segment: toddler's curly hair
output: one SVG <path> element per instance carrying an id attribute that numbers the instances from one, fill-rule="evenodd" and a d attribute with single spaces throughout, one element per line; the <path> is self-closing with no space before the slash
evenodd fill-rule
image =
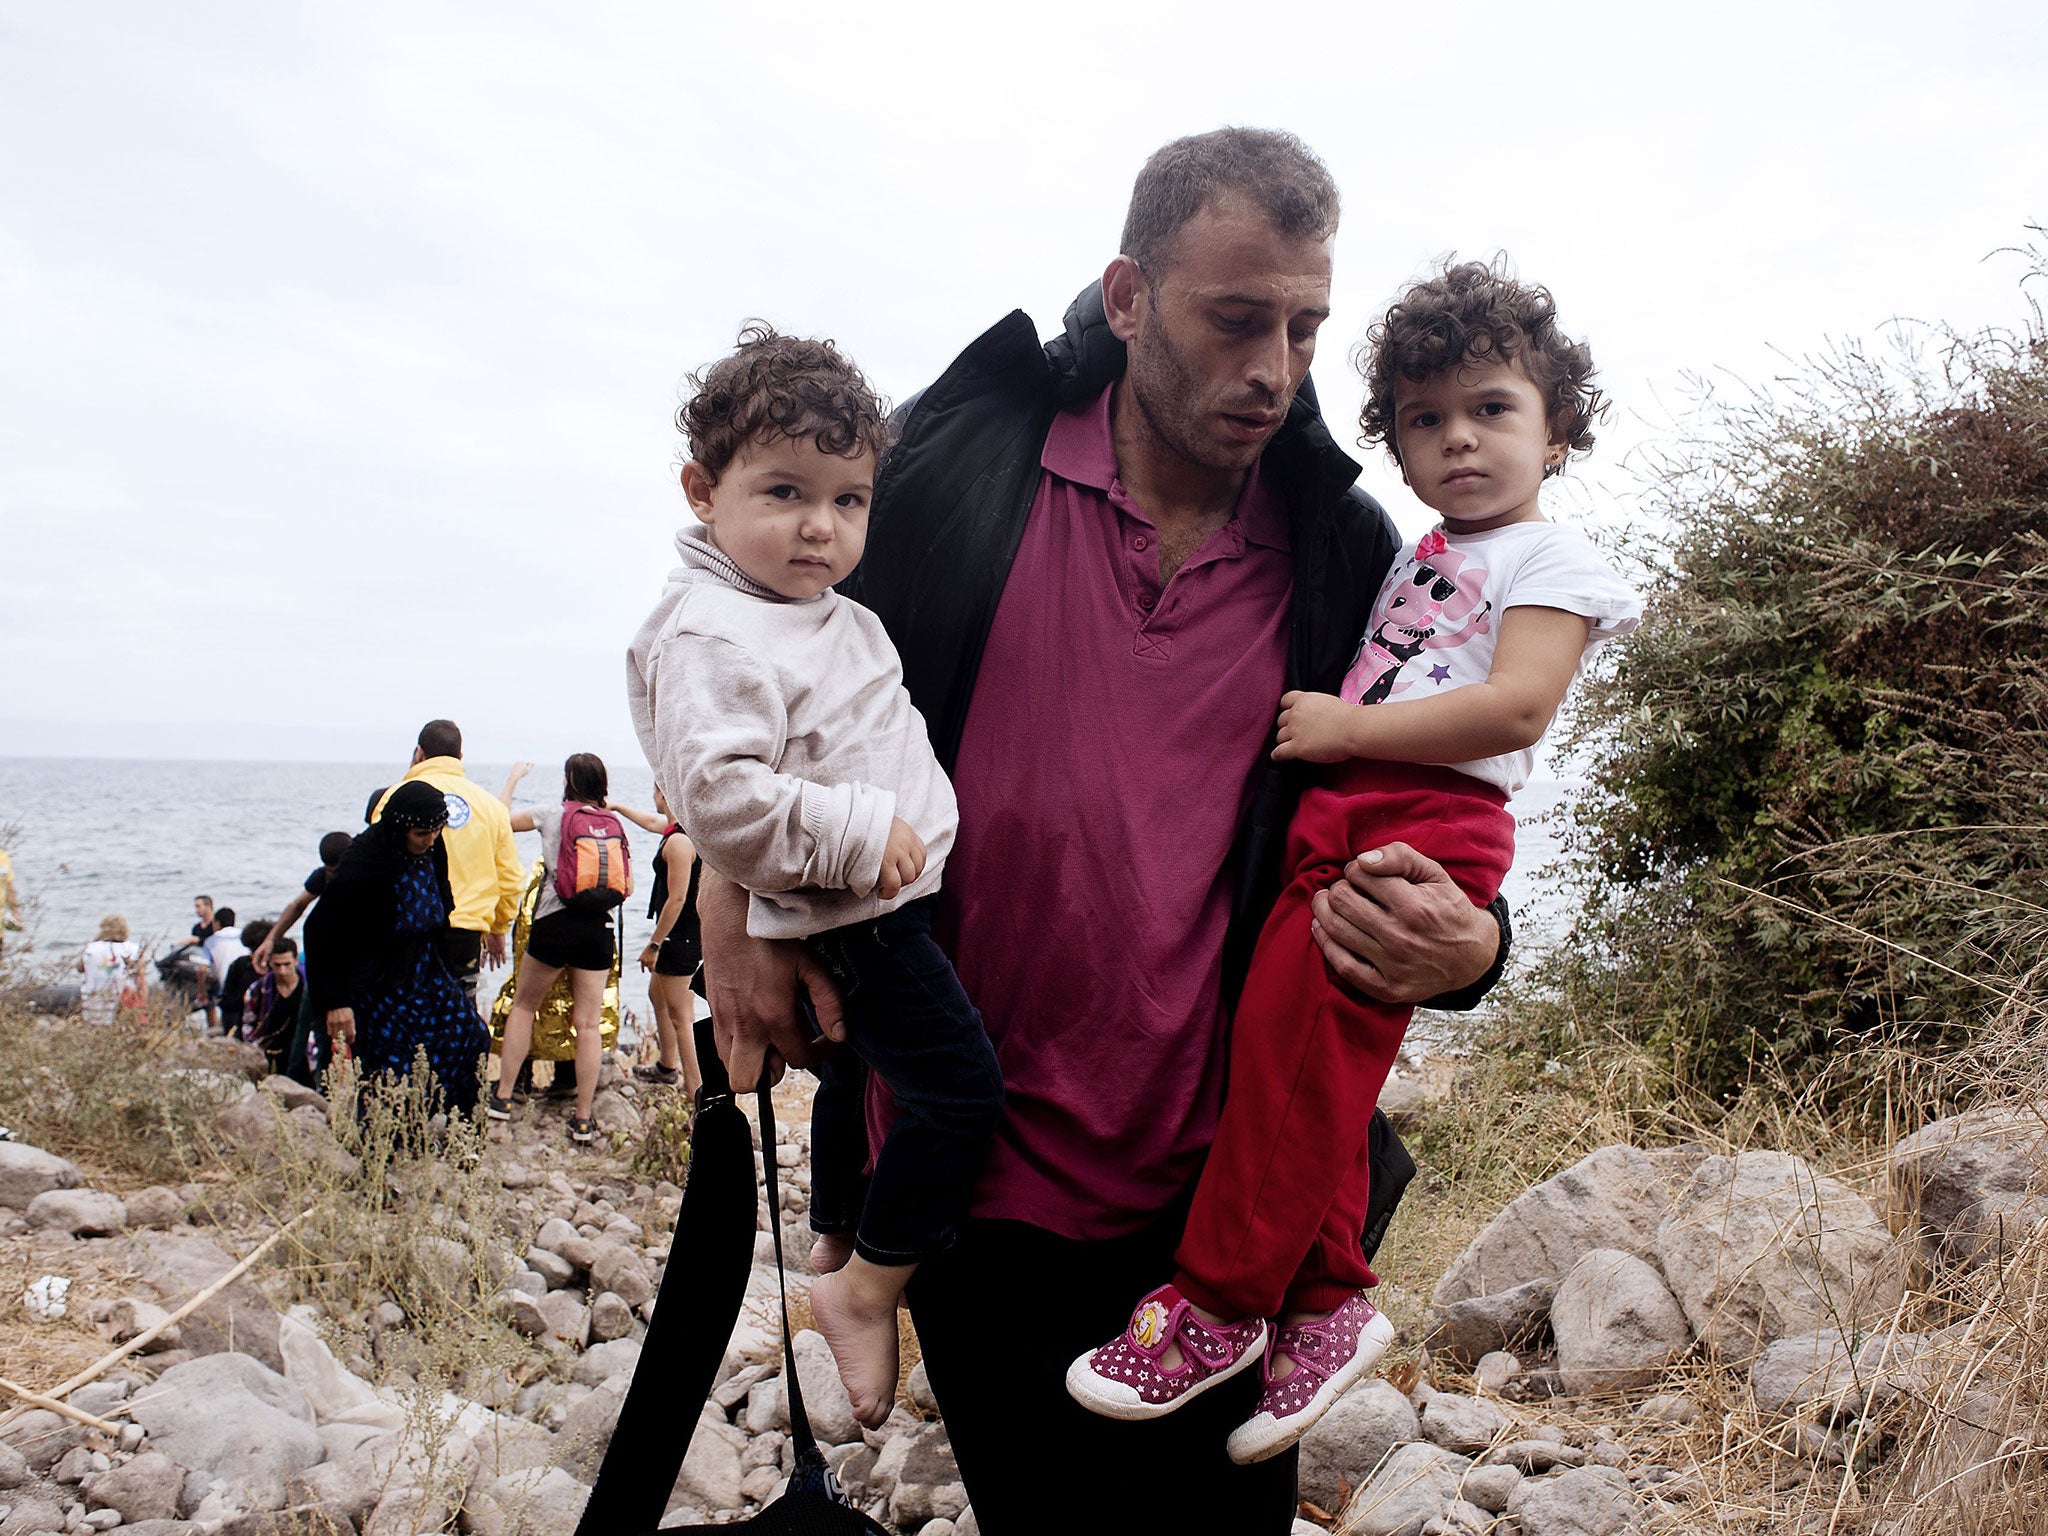
<path id="1" fill-rule="evenodd" d="M 764 321 L 750 320 L 740 330 L 736 351 L 688 377 L 689 395 L 675 419 L 690 454 L 716 481 L 748 443 L 775 437 L 808 438 L 823 452 L 851 459 L 870 452 L 878 456 L 887 445 L 889 405 L 833 342 L 785 336 Z"/>
<path id="2" fill-rule="evenodd" d="M 1557 325 L 1555 300 L 1545 287 L 1521 283 L 1512 276 L 1503 255 L 1491 263 L 1446 261 L 1436 274 L 1410 287 L 1370 329 L 1354 357 L 1368 387 L 1359 422 L 1364 442 L 1382 444 L 1399 465 L 1395 395 L 1401 379 L 1420 383 L 1466 363 L 1493 358 L 1519 362 L 1543 396 L 1551 426 L 1566 445 L 1567 456 L 1590 450 L 1595 440 L 1591 424 L 1607 410 L 1602 391 L 1592 383 L 1595 371 L 1589 347 L 1564 335 Z"/>

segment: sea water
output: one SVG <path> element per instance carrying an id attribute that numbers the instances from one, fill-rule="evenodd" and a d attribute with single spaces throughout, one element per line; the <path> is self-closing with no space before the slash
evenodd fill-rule
<path id="1" fill-rule="evenodd" d="M 361 831 L 369 797 L 402 777 L 406 764 L 0 758 L 0 848 L 11 853 L 29 932 L 8 936 L 8 953 L 68 968 L 106 913 L 122 914 L 136 940 L 159 955 L 190 933 L 193 895 L 205 893 L 237 913 L 238 924 L 276 916 L 318 864 L 317 845 L 327 831 Z M 1575 780 L 1540 779 L 1526 786 L 1511 805 L 1518 822 L 1516 861 L 1504 889 L 1515 917 L 1518 959 L 1527 960 L 1556 925 L 1560 903 L 1555 876 L 1545 872 L 1557 854 L 1558 819 L 1576 786 Z M 634 961 L 653 928 L 643 893 L 625 906 L 626 1006 L 642 1022 L 650 1019 L 645 980 Z M 643 762 L 608 763 L 614 801 L 651 811 L 653 784 Z M 648 892 L 657 837 L 629 824 L 637 888 Z M 513 808 L 532 809 L 554 791 L 554 772 L 538 768 L 518 787 Z M 470 763 L 469 777 L 493 793 L 501 789 L 509 764 Z M 538 834 L 517 835 L 522 860 L 529 865 L 542 854 Z M 487 1005 L 509 973 L 485 971 L 480 999 Z"/>

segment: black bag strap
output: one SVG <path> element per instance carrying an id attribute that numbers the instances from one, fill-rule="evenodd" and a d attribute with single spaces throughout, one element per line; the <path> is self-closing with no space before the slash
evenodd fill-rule
<path id="1" fill-rule="evenodd" d="M 703 1076 L 691 1132 L 691 1159 L 668 1261 L 636 1368 L 590 1498 L 577 1529 L 577 1536 L 609 1536 L 652 1531 L 659 1525 L 741 1309 L 753 1260 L 756 1194 L 750 1132 L 716 1051 L 707 1019 L 696 1024 L 696 1040 Z"/>
<path id="2" fill-rule="evenodd" d="M 667 1265 L 638 1362 L 576 1536 L 618 1536 L 655 1530 L 663 1515 L 742 1306 L 754 1251 L 756 1185 L 752 1167 L 752 1137 L 717 1052 L 709 1020 L 697 1020 L 694 1031 L 703 1079 L 692 1127 L 690 1164 Z M 766 1072 L 757 1090 L 763 1176 L 777 1266 L 783 1361 L 794 1462 L 789 1495 L 752 1525 L 773 1529 L 887 1532 L 860 1513 L 844 1506 L 844 1496 L 815 1439 L 805 1406 L 789 1328 L 774 1114 Z"/>

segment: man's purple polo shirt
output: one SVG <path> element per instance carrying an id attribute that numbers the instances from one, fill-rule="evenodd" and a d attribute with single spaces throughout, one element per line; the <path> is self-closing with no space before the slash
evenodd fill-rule
<path id="1" fill-rule="evenodd" d="M 1108 389 L 1096 401 L 1057 416 L 1043 449 L 1041 482 L 982 659 L 954 773 L 961 827 L 944 875 L 939 931 L 992 1036 L 1007 1081 L 1006 1119 L 976 1194 L 975 1215 L 1022 1220 L 1073 1238 L 1107 1237 L 1140 1227 L 1190 1182 L 1214 1134 L 1225 1074 L 1221 958 L 1230 908 L 1228 858 L 1283 692 L 1292 578 L 1286 510 L 1254 469 L 1235 514 L 1160 588 L 1156 530 L 1116 476 Z"/>

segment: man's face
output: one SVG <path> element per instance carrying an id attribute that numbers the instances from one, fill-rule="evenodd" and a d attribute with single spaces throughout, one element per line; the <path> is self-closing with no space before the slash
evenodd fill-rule
<path id="1" fill-rule="evenodd" d="M 273 951 L 267 962 L 269 972 L 279 986 L 288 991 L 297 985 L 297 955 Z"/>
<path id="2" fill-rule="evenodd" d="M 848 458 L 822 451 L 811 437 L 780 437 L 750 444 L 737 455 L 714 484 L 695 461 L 685 467 L 682 484 L 696 514 L 712 531 L 713 541 L 753 582 L 789 599 L 812 599 L 850 574 L 863 555 L 876 461 L 871 453 Z"/>
<path id="3" fill-rule="evenodd" d="M 1199 213 L 1175 235 L 1161 273 L 1144 275 L 1133 305 L 1133 325 L 1117 327 L 1127 344 L 1128 364 L 1124 382 L 1156 437 L 1172 452 L 1191 463 L 1215 470 L 1240 471 L 1251 467 L 1281 424 L 1313 358 L 1319 328 L 1330 312 L 1331 242 L 1290 238 L 1278 232 L 1264 213 L 1243 199 L 1228 196 Z"/>
<path id="4" fill-rule="evenodd" d="M 198 920 L 202 922 L 209 922 L 213 919 L 214 905 L 209 898 L 201 896 L 193 898 L 193 909 Z"/>

